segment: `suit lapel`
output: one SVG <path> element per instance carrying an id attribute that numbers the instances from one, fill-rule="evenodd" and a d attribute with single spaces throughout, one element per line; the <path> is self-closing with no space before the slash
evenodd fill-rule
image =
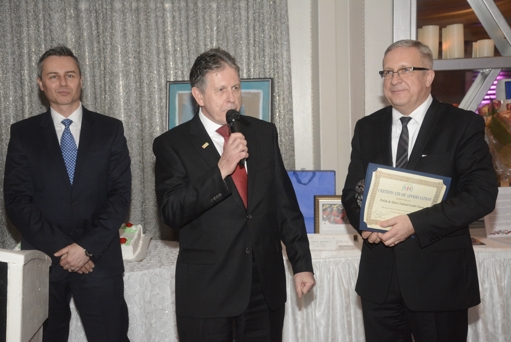
<path id="1" fill-rule="evenodd" d="M 423 152 L 434 131 L 434 127 L 437 125 L 438 121 L 442 114 L 442 107 L 439 101 L 434 100 L 430 106 L 427 111 L 420 129 L 419 133 L 408 162 L 407 169 L 414 169 L 419 161 L 422 157 Z"/>
<path id="2" fill-rule="evenodd" d="M 66 182 L 69 186 L 71 185 L 60 147 L 54 124 L 52 119 L 50 109 L 42 116 L 41 123 L 41 138 L 48 150 L 51 158 L 51 162 L 58 166 L 59 174 Z"/>
<path id="3" fill-rule="evenodd" d="M 86 163 L 85 161 L 89 152 L 91 146 L 93 146 L 94 132 L 94 127 L 93 118 L 90 112 L 86 108 L 82 106 L 82 121 L 80 131 L 80 138 L 78 146 L 78 152 L 76 162 L 74 179 L 73 186 L 77 183 L 82 179 L 81 175 L 82 171 L 86 168 Z"/>
<path id="4" fill-rule="evenodd" d="M 381 119 L 380 125 L 381 141 L 380 139 L 381 153 L 381 157 L 385 165 L 393 166 L 392 153 L 392 146 L 391 142 L 392 138 L 392 107 L 388 106 L 390 107 L 386 107 L 385 112 Z M 370 137 L 367 138 L 371 139 Z"/>
<path id="5" fill-rule="evenodd" d="M 207 132 L 202 124 L 198 115 L 195 115 L 190 122 L 190 128 L 191 142 L 193 146 L 197 151 L 200 156 L 212 167 L 218 164 L 218 161 L 220 156 L 212 141 Z"/>

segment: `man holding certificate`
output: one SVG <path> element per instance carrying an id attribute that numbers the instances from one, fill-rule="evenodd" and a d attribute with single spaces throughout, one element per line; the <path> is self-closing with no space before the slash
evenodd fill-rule
<path id="1" fill-rule="evenodd" d="M 385 52 L 382 72 L 384 93 L 391 105 L 359 120 L 356 125 L 352 142 L 351 160 L 341 199 L 351 223 L 364 239 L 356 290 L 362 299 L 366 341 L 412 341 L 412 334 L 415 341 L 466 341 L 468 330 L 468 308 L 480 303 L 476 263 L 468 225 L 494 210 L 497 193 L 497 183 L 488 147 L 484 139 L 484 121 L 479 115 L 434 100 L 430 93 L 434 76 L 432 55 L 429 48 L 417 41 L 403 40 L 391 44 Z"/>

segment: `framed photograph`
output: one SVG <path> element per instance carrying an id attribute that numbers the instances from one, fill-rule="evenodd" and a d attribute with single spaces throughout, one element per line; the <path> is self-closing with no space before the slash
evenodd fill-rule
<path id="1" fill-rule="evenodd" d="M 347 216 L 341 201 L 341 195 L 315 195 L 314 200 L 315 204 L 314 208 L 315 218 L 315 234 L 352 234 L 353 229 L 349 224 Z"/>
<path id="2" fill-rule="evenodd" d="M 268 122 L 272 122 L 272 109 L 273 83 L 271 78 L 265 78 L 263 79 L 241 79 L 242 106 L 240 110 L 240 114 L 254 117 Z M 199 108 L 192 95 L 189 81 L 167 81 L 167 88 L 168 130 L 191 119 L 194 115 L 198 113 Z"/>

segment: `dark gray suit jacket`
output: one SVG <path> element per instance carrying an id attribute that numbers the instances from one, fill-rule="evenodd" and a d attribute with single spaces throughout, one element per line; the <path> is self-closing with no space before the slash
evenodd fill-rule
<path id="1" fill-rule="evenodd" d="M 156 193 L 162 220 L 169 226 L 179 230 L 180 250 L 176 268 L 176 307 L 178 315 L 192 317 L 231 317 L 239 315 L 246 309 L 250 295 L 252 272 L 252 255 L 254 256 L 265 299 L 272 310 L 281 307 L 286 300 L 285 271 L 283 263 L 281 239 L 285 244 L 294 272 L 312 271 L 311 257 L 303 217 L 299 209 L 294 190 L 284 167 L 279 148 L 276 127 L 272 124 L 247 116 L 243 121 L 241 131 L 247 139 L 249 151 L 248 166 L 248 210 L 244 205 L 230 176 L 223 181 L 217 165 L 220 157 L 197 114 L 193 119 L 167 132 L 155 139 L 153 147 L 156 158 Z"/>
<path id="2" fill-rule="evenodd" d="M 364 241 L 356 290 L 360 296 L 377 303 L 384 302 L 388 290 L 392 271 L 395 266 L 404 301 L 409 309 L 415 311 L 439 311 L 464 309 L 476 305 L 480 302 L 476 263 L 468 225 L 494 210 L 497 193 L 497 183 L 488 147 L 484 139 L 484 120 L 479 115 L 433 100 L 426 114 L 409 160 L 408 169 L 450 177 L 452 181 L 446 200 L 432 207 L 409 214 L 416 235 L 392 248 L 385 247 L 382 243 L 375 245 Z M 368 162 L 392 166 L 391 138 L 392 108 L 386 107 L 358 121 L 352 142 L 351 162 L 342 195 L 342 200 L 351 223 L 355 228 L 359 228 L 359 209 L 355 197 L 355 185 L 364 178 Z"/>

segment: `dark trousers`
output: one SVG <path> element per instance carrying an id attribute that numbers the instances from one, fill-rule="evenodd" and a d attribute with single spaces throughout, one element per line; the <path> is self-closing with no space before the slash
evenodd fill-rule
<path id="1" fill-rule="evenodd" d="M 281 342 L 285 309 L 284 305 L 275 311 L 270 310 L 263 295 L 256 267 L 253 264 L 251 295 L 247 309 L 242 315 L 235 317 L 207 318 L 193 318 L 177 316 L 177 322 L 179 338 L 180 342 L 230 342 L 234 340 L 237 342 Z"/>
<path id="2" fill-rule="evenodd" d="M 50 282 L 49 287 L 49 315 L 43 326 L 43 342 L 68 342 L 69 326 L 71 315 L 70 300 L 73 296 L 75 305 L 80 316 L 88 341 L 101 342 L 120 342 L 129 341 L 127 335 L 129 323 L 128 311 L 124 296 L 123 275 L 100 279 L 95 278 L 90 275 L 81 275 L 77 273 L 70 273 L 68 277 L 62 281 Z"/>
<path id="3" fill-rule="evenodd" d="M 413 312 L 407 308 L 402 298 L 396 273 L 394 269 L 390 289 L 384 304 L 379 304 L 366 300 L 362 297 L 362 304 L 365 334 L 367 342 L 442 342 L 464 342 L 467 340 L 468 328 L 468 309 L 454 311 L 434 312 Z"/>

